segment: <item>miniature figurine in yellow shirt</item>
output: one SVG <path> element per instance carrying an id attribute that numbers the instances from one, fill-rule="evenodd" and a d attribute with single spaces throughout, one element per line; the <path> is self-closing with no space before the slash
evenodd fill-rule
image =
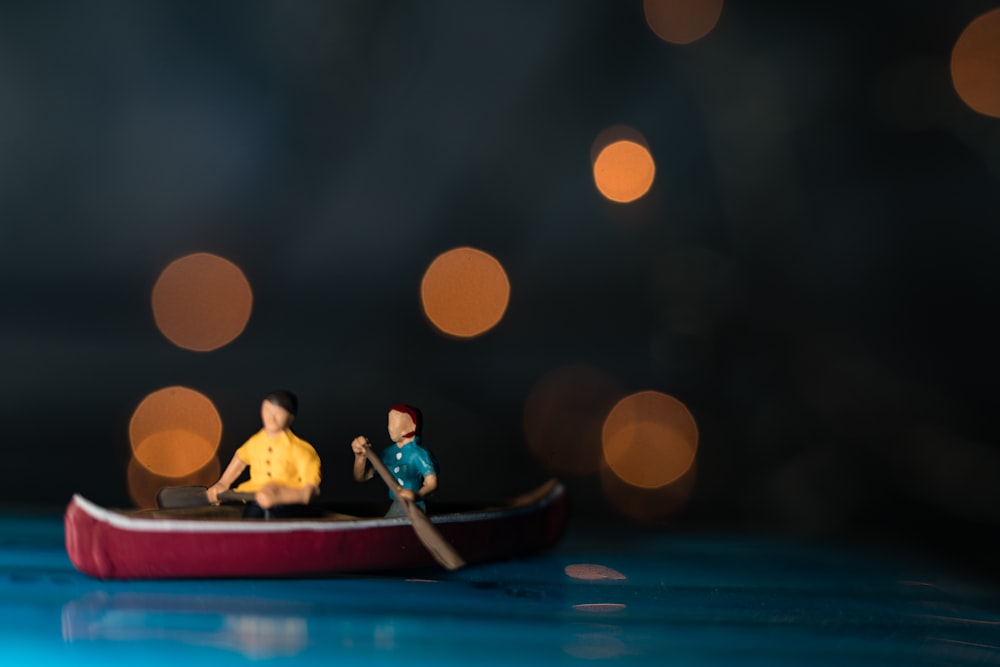
<path id="1" fill-rule="evenodd" d="M 320 474 L 320 458 L 312 445 L 297 436 L 289 429 L 297 411 L 297 398 L 290 391 L 275 391 L 266 396 L 261 405 L 262 429 L 243 444 L 236 452 L 217 483 L 207 490 L 210 503 L 219 504 L 218 494 L 228 490 L 249 465 L 251 477 L 234 490 L 255 493 L 255 503 L 264 510 L 283 505 L 306 505 L 319 494 Z"/>

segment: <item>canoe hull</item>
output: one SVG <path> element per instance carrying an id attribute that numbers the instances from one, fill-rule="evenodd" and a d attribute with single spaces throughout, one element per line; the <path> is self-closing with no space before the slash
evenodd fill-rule
<path id="1" fill-rule="evenodd" d="M 75 567 L 86 574 L 103 579 L 310 577 L 340 573 L 413 569 L 435 566 L 435 561 L 416 536 L 407 518 L 338 521 L 312 520 L 234 521 L 156 519 L 103 509 L 76 494 L 66 508 L 65 519 L 66 550 Z M 561 484 L 552 482 L 529 504 L 510 508 L 436 516 L 431 519 L 437 528 L 468 564 L 524 556 L 552 546 L 563 533 L 568 513 L 566 494 Z"/>

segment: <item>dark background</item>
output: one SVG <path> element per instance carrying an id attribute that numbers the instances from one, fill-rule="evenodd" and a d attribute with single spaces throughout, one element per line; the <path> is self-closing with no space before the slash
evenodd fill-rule
<path id="1" fill-rule="evenodd" d="M 484 497 L 518 492 L 549 474 L 526 450 L 522 422 L 526 397 L 546 372 L 581 363 L 612 377 L 628 392 L 654 388 L 683 400 L 701 428 L 697 483 L 688 505 L 659 525 L 745 529 L 805 537 L 890 537 L 985 564 L 998 553 L 1000 455 L 995 436 L 1000 122 L 967 109 L 951 87 L 948 57 L 960 33 L 990 2 L 728 2 L 714 32 L 688 47 L 664 43 L 648 29 L 640 1 L 451 2 L 19 2 L 0 5 L 0 396 L 6 473 L 0 499 L 5 507 L 60 506 L 76 491 L 104 504 L 127 505 L 128 419 L 146 393 L 175 384 L 211 396 L 224 421 L 222 461 L 259 426 L 258 401 L 272 387 L 289 387 L 301 397 L 298 429 L 324 456 L 324 496 L 351 495 L 349 440 L 359 432 L 381 437 L 387 407 L 403 400 L 423 407 L 426 435 L 447 468 L 444 497 Z M 183 254 L 214 252 L 240 265 L 254 289 L 254 311 L 244 335 L 219 351 L 194 354 L 171 345 L 155 327 L 148 296 L 161 269 Z M 511 305 L 497 329 L 468 342 L 444 338 L 424 321 L 418 297 L 419 278 L 436 254 L 464 244 L 486 250 L 502 263 L 511 279 Z M 594 188 L 589 152 L 600 131 L 623 124 L 643 133 L 658 167 L 652 192 L 632 205 L 611 204 Z M 593 476 L 569 477 L 578 520 L 617 520 Z"/>

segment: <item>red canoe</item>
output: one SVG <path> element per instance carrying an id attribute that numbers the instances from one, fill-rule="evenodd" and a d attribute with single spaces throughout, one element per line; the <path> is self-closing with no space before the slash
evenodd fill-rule
<path id="1" fill-rule="evenodd" d="M 227 506 L 185 510 L 108 510 L 74 494 L 65 512 L 65 538 L 68 555 L 77 570 L 102 579 L 133 579 L 255 577 L 308 577 L 350 572 L 398 570 L 435 566 L 435 561 L 416 536 L 407 518 L 360 518 L 329 512 L 320 518 L 259 520 L 239 518 L 240 508 Z M 502 506 L 468 511 L 455 511 L 431 516 L 433 524 L 468 564 L 528 555 L 552 546 L 563 533 L 569 508 L 563 485 L 553 479 L 531 493 L 519 497 Z"/>

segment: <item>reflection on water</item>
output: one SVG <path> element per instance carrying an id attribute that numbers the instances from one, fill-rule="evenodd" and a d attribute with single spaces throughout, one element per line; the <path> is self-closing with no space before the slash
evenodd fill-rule
<path id="1" fill-rule="evenodd" d="M 570 639 L 563 647 L 564 652 L 574 657 L 589 660 L 600 660 L 618 657 L 626 653 L 626 645 L 619 636 L 621 633 L 620 629 L 613 626 L 593 625 L 589 626 L 581 626 L 571 634 Z"/>
<path id="2" fill-rule="evenodd" d="M 252 657 L 290 656 L 299 653 L 307 644 L 308 635 L 306 618 L 297 617 L 271 617 L 248 615 L 237 615 L 224 617 L 224 629 L 219 635 L 219 646 L 237 651 Z"/>
<path id="3" fill-rule="evenodd" d="M 376 625 L 374 634 L 375 648 L 378 650 L 392 650 L 396 648 L 395 631 L 395 626 L 391 624 L 386 623 L 384 624 Z"/>
<path id="4" fill-rule="evenodd" d="M 293 603 L 276 612 L 272 600 L 267 612 L 256 608 L 248 598 L 211 598 L 132 594 L 109 595 L 104 593 L 95 593 L 65 604 L 62 611 L 62 635 L 65 642 L 104 641 L 129 642 L 166 641 L 195 646 L 221 648 L 256 659 L 297 655 L 308 645 L 308 610 L 303 604 L 297 609 Z"/>
<path id="5" fill-rule="evenodd" d="M 618 581 L 626 579 L 625 575 L 614 569 L 603 565 L 587 563 L 576 563 L 565 566 L 564 570 L 565 574 L 571 578 L 585 581 L 606 580 L 613 580 Z"/>
<path id="6" fill-rule="evenodd" d="M 369 604 L 353 596 L 351 586 L 345 586 L 344 590 L 328 591 L 329 595 L 313 596 L 302 591 L 284 591 L 289 597 L 276 597 L 273 590 L 254 589 L 254 595 L 172 594 L 160 592 L 91 593 L 62 605 L 60 630 L 66 644 L 111 642 L 131 645 L 130 649 L 144 652 L 158 650 L 150 646 L 166 643 L 197 648 L 221 649 L 246 658 L 261 660 L 295 657 L 297 662 L 325 652 L 347 650 L 371 653 L 426 650 L 425 641 L 433 649 L 438 642 L 430 641 L 425 621 L 421 616 L 404 618 L 386 614 L 377 600 Z"/>
<path id="7" fill-rule="evenodd" d="M 583 603 L 573 605 L 573 609 L 590 613 L 612 613 L 621 611 L 626 609 L 626 605 L 619 603 Z"/>
<path id="8" fill-rule="evenodd" d="M 731 664 L 753 654 L 758 664 L 919 664 L 1000 664 L 997 631 L 1000 621 L 993 593 L 908 565 L 902 568 L 866 554 L 787 543 L 654 537 L 542 558 L 471 568 L 430 583 L 417 579 L 360 576 L 318 580 L 95 583 L 82 577 L 57 580 L 34 575 L 27 567 L 0 585 L 0 614 L 8 629 L 0 638 L 5 654 L 42 645 L 52 664 L 82 664 L 85 657 L 104 667 L 121 664 L 146 667 L 211 664 L 217 667 L 254 661 L 293 661 L 298 666 L 349 664 L 488 664 L 559 665 L 589 663 L 656 665 L 671 657 L 700 664 Z M 34 615 L 8 602 L 20 596 L 43 611 Z"/>

